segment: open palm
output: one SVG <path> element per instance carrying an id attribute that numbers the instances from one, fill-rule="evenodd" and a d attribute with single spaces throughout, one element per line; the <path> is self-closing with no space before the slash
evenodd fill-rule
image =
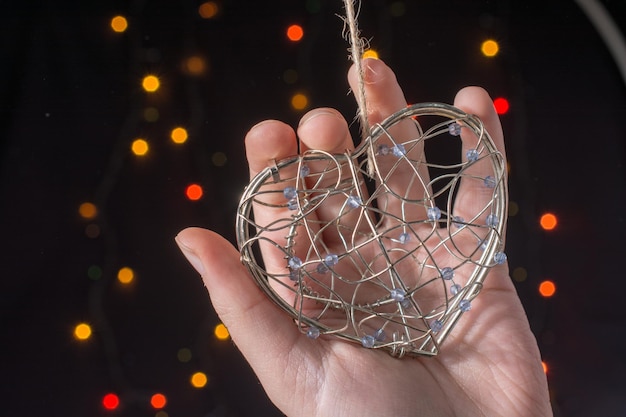
<path id="1" fill-rule="evenodd" d="M 303 336 L 290 318 L 281 311 L 259 290 L 240 261 L 239 253 L 225 239 L 207 230 L 192 228 L 180 232 L 177 240 L 186 256 L 203 276 L 215 309 L 229 329 L 233 339 L 255 371 L 272 401 L 288 416 L 439 416 L 448 415 L 479 416 L 551 416 L 546 384 L 537 347 L 518 297 L 508 275 L 506 264 L 491 268 L 480 297 L 473 301 L 473 306 L 480 314 L 459 322 L 440 355 L 430 358 L 396 359 L 386 354 L 334 339 L 311 340 Z M 245 138 L 251 177 L 266 168 L 269 160 L 279 160 L 298 153 L 296 133 L 289 125 L 269 120 L 254 126 Z M 301 150 L 318 149 L 331 153 L 341 153 L 354 147 L 345 119 L 333 109 L 316 109 L 303 116 L 297 132 Z M 371 123 L 377 123 L 407 104 L 392 71 L 380 60 L 367 60 L 366 65 L 366 85 Z M 500 152 L 505 154 L 502 131 L 490 99 L 483 90 L 473 87 L 462 90 L 455 99 L 455 106 L 482 119 Z M 285 270 L 285 256 L 266 247 L 263 254 L 267 270 Z M 324 237 L 327 249 L 333 250 L 341 241 L 329 231 Z M 465 185 L 456 200 L 468 200 L 474 191 Z M 274 216 L 259 205 L 255 211 L 255 219 Z M 328 218 L 336 216 L 336 207 L 332 213 L 316 212 L 321 225 Z M 356 78 L 352 70 L 348 77 L 354 89 Z M 408 187 L 399 180 L 398 189 Z M 359 227 L 356 217 L 354 227 Z"/>

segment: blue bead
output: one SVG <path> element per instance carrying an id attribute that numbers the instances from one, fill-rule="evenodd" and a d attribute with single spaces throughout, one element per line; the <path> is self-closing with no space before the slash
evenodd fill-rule
<path id="1" fill-rule="evenodd" d="M 295 188 L 293 187 L 286 187 L 283 191 L 284 196 L 287 200 L 291 200 L 297 198 L 297 192 Z"/>
<path id="2" fill-rule="evenodd" d="M 308 166 L 303 164 L 300 169 L 300 176 L 304 178 L 305 177 L 307 177 L 310 173 L 310 169 Z"/>
<path id="3" fill-rule="evenodd" d="M 460 228 L 465 222 L 465 221 L 462 217 L 458 216 L 453 216 L 452 219 L 452 224 L 457 227 Z"/>
<path id="4" fill-rule="evenodd" d="M 492 213 L 493 214 L 489 214 L 486 219 L 486 225 L 490 227 L 494 227 L 498 226 L 499 222 L 499 220 L 498 216 Z"/>
<path id="5" fill-rule="evenodd" d="M 307 337 L 311 339 L 317 339 L 320 335 L 320 331 L 317 327 L 313 326 L 311 326 L 307 331 Z"/>
<path id="6" fill-rule="evenodd" d="M 299 272 L 296 270 L 291 270 L 289 274 L 289 279 L 292 281 L 298 281 L 299 277 Z"/>
<path id="7" fill-rule="evenodd" d="M 296 199 L 292 199 L 288 201 L 287 205 L 288 209 L 293 211 L 298 209 L 298 200 Z"/>
<path id="8" fill-rule="evenodd" d="M 323 274 L 327 273 L 329 269 L 328 268 L 324 263 L 319 263 L 316 269 L 319 274 Z"/>
<path id="9" fill-rule="evenodd" d="M 496 252 L 494 256 L 494 260 L 496 263 L 497 264 L 504 264 L 507 260 L 507 255 L 503 252 Z"/>
<path id="10" fill-rule="evenodd" d="M 406 294 L 406 293 L 403 289 L 399 288 L 394 288 L 396 289 L 391 290 L 390 295 L 393 300 L 397 302 L 401 302 L 405 300 Z"/>
<path id="11" fill-rule="evenodd" d="M 402 144 L 398 144 L 394 146 L 393 145 L 392 151 L 394 155 L 395 156 L 399 158 L 405 155 L 406 154 L 406 150 L 404 146 Z"/>
<path id="12" fill-rule="evenodd" d="M 348 196 L 347 204 L 352 208 L 357 208 L 361 206 L 362 205 L 362 201 L 360 197 L 356 196 L 350 196 L 349 198 Z"/>
<path id="13" fill-rule="evenodd" d="M 471 163 L 477 161 L 479 156 L 479 154 L 477 150 L 475 149 L 471 149 L 466 152 L 466 157 L 469 163 L 470 162 Z"/>
<path id="14" fill-rule="evenodd" d="M 337 265 L 338 261 L 339 261 L 338 256 L 339 255 L 333 254 L 328 254 L 324 259 L 324 264 L 329 267 Z"/>
<path id="15" fill-rule="evenodd" d="M 471 305 L 470 301 L 466 300 L 462 300 L 459 304 L 459 307 L 462 312 L 468 312 L 470 309 L 471 311 Z"/>
<path id="16" fill-rule="evenodd" d="M 411 303 L 410 298 L 406 297 L 408 298 L 404 298 L 400 303 L 400 304 L 403 308 L 408 309 L 410 306 L 411 308 Z"/>
<path id="17" fill-rule="evenodd" d="M 450 291 L 452 295 L 457 295 L 461 290 L 461 286 L 457 284 L 452 284 L 450 288 Z"/>
<path id="18" fill-rule="evenodd" d="M 461 125 L 458 123 L 454 122 L 448 125 L 448 130 L 451 136 L 459 136 L 461 133 Z"/>
<path id="19" fill-rule="evenodd" d="M 386 339 L 386 335 L 383 329 L 379 329 L 375 331 L 373 336 L 376 341 L 382 342 Z"/>
<path id="20" fill-rule="evenodd" d="M 363 347 L 367 348 L 371 348 L 374 347 L 375 343 L 375 339 L 373 336 L 369 335 L 366 335 L 362 337 L 361 340 Z"/>
<path id="21" fill-rule="evenodd" d="M 434 206 L 436 207 L 431 207 L 427 209 L 427 216 L 430 221 L 436 221 L 440 219 L 441 217 L 441 211 L 438 207 Z"/>
<path id="22" fill-rule="evenodd" d="M 487 176 L 486 178 L 485 176 L 484 183 L 485 187 L 492 189 L 495 188 L 496 184 L 496 182 L 495 178 L 491 176 Z"/>
<path id="23" fill-rule="evenodd" d="M 408 233 L 404 232 L 400 234 L 398 240 L 401 244 L 405 244 L 406 243 L 410 240 L 410 236 Z"/>
<path id="24" fill-rule="evenodd" d="M 441 275 L 444 280 L 450 280 L 454 277 L 455 273 L 452 267 L 445 267 L 441 269 Z"/>
<path id="25" fill-rule="evenodd" d="M 288 262 L 289 267 L 293 270 L 297 270 L 301 268 L 302 267 L 302 263 L 301 259 L 295 256 L 294 256 L 290 258 Z"/>
<path id="26" fill-rule="evenodd" d="M 430 327 L 433 332 L 436 333 L 442 330 L 443 326 L 443 322 L 439 320 L 435 320 L 430 323 Z"/>
<path id="27" fill-rule="evenodd" d="M 382 144 L 378 146 L 378 153 L 381 155 L 388 155 L 390 152 L 390 148 L 389 146 L 385 144 Z"/>

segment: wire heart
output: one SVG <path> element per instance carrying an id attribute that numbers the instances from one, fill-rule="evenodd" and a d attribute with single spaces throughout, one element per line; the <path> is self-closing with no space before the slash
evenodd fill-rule
<path id="1" fill-rule="evenodd" d="M 258 285 L 270 299 L 290 315 L 302 333 L 313 339 L 333 336 L 358 343 L 366 348 L 386 350 L 394 356 L 415 355 L 436 355 L 459 319 L 471 310 L 472 302 L 481 290 L 489 268 L 507 261 L 503 249 L 507 207 L 506 163 L 478 118 L 446 104 L 425 103 L 411 106 L 394 114 L 373 128 L 369 137 L 352 152 L 332 155 L 318 150 L 311 150 L 271 165 L 252 179 L 241 200 L 236 221 L 237 238 L 242 260 Z M 450 158 L 450 146 L 461 147 L 460 158 Z M 429 153 L 429 162 L 424 158 L 425 150 Z"/>

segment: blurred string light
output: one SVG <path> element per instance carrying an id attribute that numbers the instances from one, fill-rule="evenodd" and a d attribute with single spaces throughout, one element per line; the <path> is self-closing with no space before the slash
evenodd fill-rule
<path id="1" fill-rule="evenodd" d="M 79 205 L 79 213 L 82 218 L 87 219 L 92 219 L 96 217 L 97 215 L 97 208 L 94 203 L 89 202 L 85 202 Z"/>
<path id="2" fill-rule="evenodd" d="M 494 57 L 498 54 L 499 50 L 499 44 L 494 40 L 490 39 L 485 41 L 481 44 L 481 51 L 485 57 Z"/>
<path id="3" fill-rule="evenodd" d="M 369 50 L 364 51 L 362 55 L 363 60 L 364 59 L 369 58 L 375 59 L 379 59 L 379 55 L 377 51 L 372 49 L 367 49 Z"/>
<path id="4" fill-rule="evenodd" d="M 150 93 L 155 92 L 159 89 L 160 85 L 160 81 L 158 77 L 154 75 L 146 75 L 142 80 L 142 86 L 145 91 Z"/>
<path id="5" fill-rule="evenodd" d="M 556 291 L 556 286 L 554 282 L 550 280 L 546 280 L 542 282 L 541 282 L 539 286 L 539 292 L 541 296 L 545 298 L 549 298 L 555 295 Z"/>
<path id="6" fill-rule="evenodd" d="M 542 361 L 541 364 L 542 364 L 542 368 L 544 372 L 544 374 L 547 374 L 549 369 L 547 363 L 544 361 Z"/>
<path id="7" fill-rule="evenodd" d="M 151 406 L 155 409 L 161 409 L 165 407 L 167 403 L 167 399 L 165 395 L 161 393 L 156 393 L 151 397 L 150 402 Z"/>
<path id="8" fill-rule="evenodd" d="M 166 411 L 162 410 L 156 412 L 154 417 L 169 417 L 169 415 Z"/>
<path id="9" fill-rule="evenodd" d="M 123 284 L 127 285 L 133 282 L 134 278 L 135 278 L 135 274 L 132 268 L 128 267 L 122 267 L 118 272 L 117 277 L 118 281 Z"/>
<path id="10" fill-rule="evenodd" d="M 110 25 L 113 31 L 118 33 L 122 33 L 126 31 L 128 27 L 128 22 L 126 18 L 123 16 L 120 15 L 113 17 L 110 22 Z"/>
<path id="11" fill-rule="evenodd" d="M 213 154 L 211 158 L 212 163 L 217 167 L 221 167 L 227 164 L 228 159 L 225 153 L 223 152 L 218 151 Z"/>
<path id="12" fill-rule="evenodd" d="M 188 134 L 187 130 L 182 127 L 175 127 L 171 132 L 170 136 L 172 141 L 177 144 L 182 144 L 186 142 L 188 138 Z"/>
<path id="13" fill-rule="evenodd" d="M 149 146 L 147 141 L 143 139 L 139 138 L 140 139 L 137 139 L 132 142 L 131 149 L 134 154 L 138 156 L 144 156 L 148 153 L 149 149 Z"/>
<path id="14" fill-rule="evenodd" d="M 291 102 L 291 106 L 296 110 L 304 110 L 308 105 L 308 99 L 306 95 L 301 93 L 297 93 L 292 96 Z"/>
<path id="15" fill-rule="evenodd" d="M 546 213 L 541 216 L 540 220 L 540 224 L 541 228 L 547 231 L 549 231 L 553 230 L 557 227 L 558 223 L 558 221 L 557 216 L 552 213 Z"/>
<path id="16" fill-rule="evenodd" d="M 406 7 L 404 2 L 402 1 L 394 1 L 390 6 L 390 13 L 392 17 L 400 17 L 405 15 L 406 11 Z"/>
<path id="17" fill-rule="evenodd" d="M 509 111 L 510 105 L 507 99 L 502 97 L 497 97 L 499 98 L 494 99 L 493 103 L 497 114 L 501 115 L 505 114 Z"/>
<path id="18" fill-rule="evenodd" d="M 203 188 L 198 184 L 193 183 L 187 186 L 185 193 L 187 198 L 192 201 L 196 201 L 201 199 L 203 195 Z"/>
<path id="19" fill-rule="evenodd" d="M 296 70 L 292 69 L 288 69 L 284 71 L 283 76 L 283 81 L 288 84 L 294 84 L 298 79 L 298 73 Z"/>
<path id="20" fill-rule="evenodd" d="M 74 337 L 77 339 L 82 341 L 87 340 L 91 337 L 92 333 L 92 330 L 90 325 L 86 323 L 82 322 L 75 326 L 74 331 Z"/>
<path id="21" fill-rule="evenodd" d="M 154 107 L 148 107 L 144 109 L 143 114 L 144 120 L 152 123 L 158 121 L 158 120 L 160 116 L 158 109 Z"/>
<path id="22" fill-rule="evenodd" d="M 101 232 L 100 228 L 97 224 L 93 223 L 88 225 L 85 228 L 85 235 L 89 238 L 94 239 L 99 237 Z"/>
<path id="23" fill-rule="evenodd" d="M 198 12 L 201 17 L 205 19 L 209 19 L 213 18 L 217 16 L 219 12 L 219 7 L 215 1 L 209 1 L 201 4 L 198 9 Z"/>
<path id="24" fill-rule="evenodd" d="M 288 27 L 286 33 L 289 40 L 293 42 L 297 42 L 303 39 L 304 33 L 303 27 L 297 24 L 293 24 Z"/>
<path id="25" fill-rule="evenodd" d="M 192 358 L 192 353 L 190 349 L 188 348 L 182 348 L 178 350 L 177 354 L 177 358 L 181 363 L 185 363 L 189 362 Z"/>
<path id="26" fill-rule="evenodd" d="M 197 372 L 192 375 L 190 379 L 191 385 L 195 388 L 203 388 L 207 385 L 208 381 L 208 378 L 205 373 L 201 372 Z"/>
<path id="27" fill-rule="evenodd" d="M 97 265 L 92 265 L 88 268 L 87 273 L 87 275 L 89 279 L 96 281 L 100 279 L 102 277 L 103 273 L 102 268 Z"/>
<path id="28" fill-rule="evenodd" d="M 217 339 L 223 341 L 228 339 L 230 335 L 228 330 L 224 324 L 220 323 L 214 329 L 214 334 Z"/>
<path id="29" fill-rule="evenodd" d="M 508 211 L 508 215 L 511 217 L 515 217 L 519 212 L 519 207 L 518 203 L 514 201 L 510 201 L 509 204 Z"/>
<path id="30" fill-rule="evenodd" d="M 189 74 L 196 76 L 204 74 L 207 70 L 208 66 L 207 62 L 204 58 L 200 56 L 195 55 L 187 58 L 184 62 L 184 71 Z"/>
<path id="31" fill-rule="evenodd" d="M 102 404 L 105 409 L 109 410 L 113 410 L 117 409 L 120 403 L 120 400 L 118 396 L 114 393 L 107 393 L 102 399 Z"/>
<path id="32" fill-rule="evenodd" d="M 527 278 L 528 274 L 527 270 L 523 267 L 516 267 L 512 272 L 511 277 L 517 282 L 524 282 Z"/>

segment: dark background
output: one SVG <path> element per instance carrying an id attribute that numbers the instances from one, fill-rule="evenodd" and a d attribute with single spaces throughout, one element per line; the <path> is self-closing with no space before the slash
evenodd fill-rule
<path id="1" fill-rule="evenodd" d="M 2 1 L 0 76 L 0 230 L 3 250 L 0 259 L 1 359 L 0 414 L 4 416 L 279 416 L 233 344 L 215 339 L 212 329 L 219 323 L 199 278 L 181 256 L 172 239 L 181 228 L 193 225 L 211 228 L 234 240 L 234 213 L 247 178 L 242 139 L 250 125 L 269 117 L 295 124 L 304 112 L 291 109 L 290 98 L 296 91 L 308 94 L 310 107 L 336 106 L 350 121 L 356 110 L 345 77 L 349 64 L 342 32 L 341 1 L 218 1 L 219 15 L 205 20 L 198 15 L 200 0 L 72 1 Z M 626 416 L 626 319 L 622 265 L 626 253 L 625 152 L 626 89 L 613 58 L 584 13 L 573 1 L 364 0 L 360 20 L 363 35 L 396 72 L 410 102 L 451 101 L 459 88 L 474 83 L 510 100 L 511 110 L 502 116 L 511 168 L 511 202 L 520 209 L 511 213 L 507 252 L 516 283 L 545 360 L 556 416 Z M 195 77 L 183 70 L 185 58 L 199 54 L 209 63 L 206 73 Z M 606 0 L 602 3 L 624 31 L 626 1 Z M 491 37 L 500 43 L 501 53 L 491 60 L 480 55 L 480 42 Z M 160 76 L 162 88 L 149 95 L 141 89 L 141 78 L 150 72 Z M 537 219 L 548 210 L 560 218 L 556 231 L 542 232 Z M 284 32 L 291 23 L 301 23 L 306 33 L 301 43 L 288 42 Z M 168 140 L 171 128 L 185 125 L 191 138 L 179 147 Z M 83 343 L 72 337 L 75 324 L 88 321 L 95 334 Z M 129 152 L 132 140 L 146 137 L 152 148 L 142 159 Z M 132 285 L 124 287 L 115 280 L 118 269 L 130 265 L 137 275 Z M 185 187 L 194 181 L 204 186 L 204 197 L 195 203 L 185 198 Z M 78 206 L 87 200 L 97 204 L 98 216 L 90 221 L 79 217 Z M 127 32 L 114 34 L 108 23 L 117 13 L 129 18 Z M 545 278 L 557 283 L 556 296 L 545 300 L 536 289 Z M 107 392 L 118 393 L 121 403 L 116 411 L 105 411 L 100 401 Z M 188 377 L 197 370 L 207 373 L 210 383 L 203 389 L 192 388 Z M 166 395 L 169 403 L 160 413 L 150 407 L 149 397 L 157 391 Z M 146 107 L 158 108 L 159 118 L 151 123 L 143 117 Z M 177 353 L 185 347 L 193 353 L 190 362 L 180 362 Z M 296 83 L 284 82 L 286 69 L 298 72 Z M 214 164 L 216 153 L 227 157 L 225 165 Z"/>

